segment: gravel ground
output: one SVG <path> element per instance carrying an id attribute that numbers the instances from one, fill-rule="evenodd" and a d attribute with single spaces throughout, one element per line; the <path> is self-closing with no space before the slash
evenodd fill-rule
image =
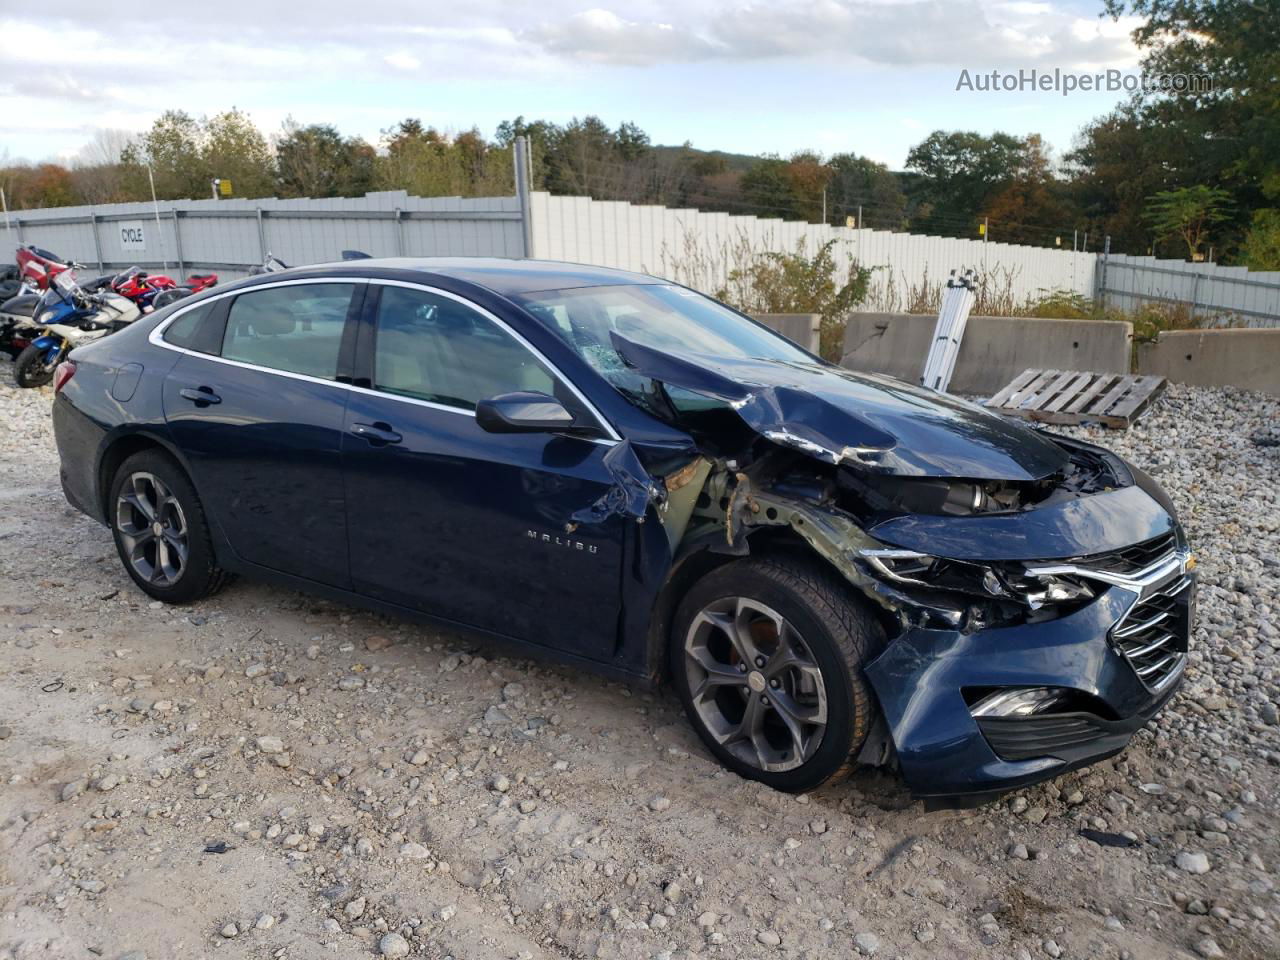
<path id="1" fill-rule="evenodd" d="M 893 776 L 870 771 L 806 797 L 781 795 L 723 772 L 699 745 L 670 694 L 647 694 L 566 669 L 533 664 L 470 640 L 244 581 L 191 608 L 163 608 L 136 591 L 119 566 L 108 533 L 64 504 L 48 418 L 51 393 L 0 387 L 0 954 L 0 958 L 346 957 L 573 958 L 781 957 L 1041 958 L 1279 957 L 1280 628 L 1279 403 L 1252 393 L 1175 387 L 1131 432 L 1072 431 L 1110 444 L 1156 474 L 1178 503 L 1201 561 L 1200 607 L 1187 683 L 1168 710 L 1120 757 L 972 811 L 925 814 Z M 1129 836 L 1132 847 L 1102 846 L 1080 835 L 1082 827 Z"/>

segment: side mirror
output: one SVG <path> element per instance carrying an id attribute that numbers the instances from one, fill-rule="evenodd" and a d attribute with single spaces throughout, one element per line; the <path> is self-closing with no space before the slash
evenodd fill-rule
<path id="1" fill-rule="evenodd" d="M 558 399 L 544 393 L 523 391 L 503 394 L 478 402 L 476 409 L 476 421 L 483 430 L 493 433 L 532 433 L 551 432 L 570 429 L 574 426 L 575 418 Z"/>

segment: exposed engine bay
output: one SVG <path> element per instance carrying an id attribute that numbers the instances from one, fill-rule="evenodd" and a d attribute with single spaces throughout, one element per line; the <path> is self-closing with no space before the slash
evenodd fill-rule
<path id="1" fill-rule="evenodd" d="M 607 498 L 574 516 L 575 522 L 590 522 L 613 512 L 638 518 L 655 502 L 674 557 L 697 548 L 730 555 L 748 554 L 752 538 L 788 535 L 807 544 L 883 610 L 890 635 L 912 626 L 969 631 L 1054 619 L 1095 597 L 1095 586 L 1078 577 L 1028 573 L 1032 561 L 1066 557 L 1053 554 L 1001 557 L 997 537 L 986 557 L 918 549 L 879 531 L 931 522 L 984 539 L 973 521 L 1007 521 L 1041 512 L 1048 518 L 1077 501 L 1132 487 L 1135 478 L 1123 461 L 1101 448 L 1037 431 L 1030 446 L 1024 431 L 1008 440 L 1000 434 L 998 417 L 958 400 L 889 381 L 901 402 L 879 423 L 858 411 L 858 398 L 831 394 L 828 372 L 821 391 L 804 383 L 804 369 L 789 370 L 794 383 L 752 384 L 752 375 L 776 376 L 777 363 L 758 369 L 742 362 L 732 371 L 701 366 L 689 359 L 660 354 L 615 334 L 614 348 L 644 379 L 644 394 L 632 399 L 690 434 L 700 451 L 692 460 L 655 482 L 627 442 L 608 455 L 618 484 Z M 959 424 L 972 438 L 958 455 L 930 450 L 920 438 L 952 440 Z M 943 431 L 927 431 L 939 403 L 955 413 Z M 950 461 L 974 465 L 973 476 L 942 476 Z M 902 425 L 917 441 L 908 449 L 887 426 Z M 973 449 L 990 455 L 977 462 Z"/>

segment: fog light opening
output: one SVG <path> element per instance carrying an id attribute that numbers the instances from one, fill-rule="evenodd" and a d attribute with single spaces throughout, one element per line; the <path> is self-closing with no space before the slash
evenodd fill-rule
<path id="1" fill-rule="evenodd" d="M 989 694 L 971 707 L 971 715 L 975 717 L 1022 717 L 1045 713 L 1068 701 L 1071 692 L 1064 688 L 1048 687 L 1005 689 Z"/>

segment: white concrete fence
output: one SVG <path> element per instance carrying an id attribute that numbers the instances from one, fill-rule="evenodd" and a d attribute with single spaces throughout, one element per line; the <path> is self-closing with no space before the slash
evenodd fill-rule
<path id="1" fill-rule="evenodd" d="M 1280 326 L 1280 276 L 1224 267 L 911 234 L 532 193 L 526 198 L 423 198 L 393 191 L 340 199 L 181 200 L 11 212 L 3 228 L 8 246 L 30 241 L 103 273 L 132 265 L 184 275 L 214 270 L 228 280 L 243 275 L 270 252 L 291 265 L 336 260 L 344 249 L 358 249 L 375 256 L 529 256 L 617 267 L 668 278 L 713 294 L 724 287 L 731 272 L 761 252 L 814 252 L 832 240 L 838 264 L 873 267 L 870 292 L 862 310 L 888 312 L 921 309 L 953 269 L 976 268 L 1001 308 L 1012 309 L 1054 293 L 1071 293 L 1128 308 L 1147 302 L 1185 303 L 1202 316 L 1235 315 L 1256 326 Z"/>

